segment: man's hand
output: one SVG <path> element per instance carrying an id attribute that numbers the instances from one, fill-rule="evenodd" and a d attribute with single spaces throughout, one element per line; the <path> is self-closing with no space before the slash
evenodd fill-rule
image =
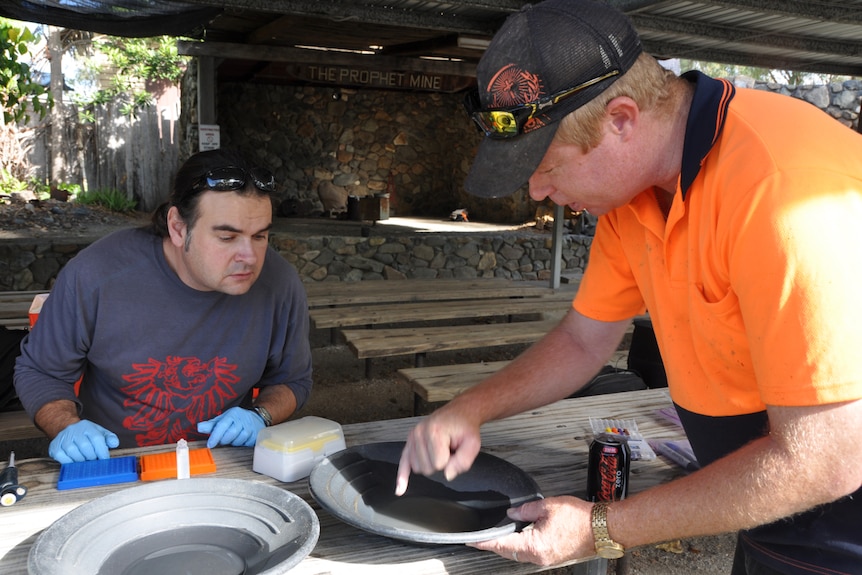
<path id="1" fill-rule="evenodd" d="M 571 560 L 595 555 L 595 547 L 591 524 L 591 515 L 592 503 L 570 496 L 562 496 L 534 501 L 509 510 L 508 514 L 511 519 L 532 524 L 519 533 L 513 533 L 497 539 L 467 545 L 480 549 L 494 552 L 504 557 L 520 562 L 529 562 L 544 566 L 556 565 Z"/>
<path id="2" fill-rule="evenodd" d="M 119 447 L 119 439 L 116 434 L 88 420 L 81 420 L 64 428 L 51 442 L 49 446 L 49 456 L 62 464 L 68 463 L 110 458 L 109 449 Z"/>
<path id="3" fill-rule="evenodd" d="M 197 424 L 197 432 L 210 434 L 206 447 L 212 448 L 218 445 L 227 445 L 253 447 L 255 445 L 258 432 L 266 426 L 262 417 L 253 411 L 238 407 L 233 407 L 214 418 Z"/>
<path id="4" fill-rule="evenodd" d="M 479 451 L 481 444 L 479 425 L 464 417 L 456 411 L 443 407 L 421 422 L 411 431 L 401 456 L 397 473 L 395 495 L 400 496 L 406 492 L 411 471 L 427 475 L 442 470 L 448 481 L 469 470 Z"/>

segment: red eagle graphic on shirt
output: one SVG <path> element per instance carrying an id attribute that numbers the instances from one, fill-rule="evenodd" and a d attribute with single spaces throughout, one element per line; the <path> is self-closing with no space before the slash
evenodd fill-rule
<path id="1" fill-rule="evenodd" d="M 199 439 L 205 437 L 195 431 L 198 422 L 207 420 L 222 412 L 226 405 L 237 398 L 238 394 L 234 387 L 241 380 L 235 373 L 238 365 L 228 363 L 226 358 L 216 357 L 206 362 L 194 357 L 168 356 L 163 362 L 152 358 L 146 363 L 133 364 L 134 372 L 122 377 L 129 384 L 120 389 L 129 397 L 122 403 L 125 409 L 135 409 L 135 413 L 124 418 L 122 426 L 137 433 L 136 440 L 139 446 L 173 443 L 182 438 Z"/>

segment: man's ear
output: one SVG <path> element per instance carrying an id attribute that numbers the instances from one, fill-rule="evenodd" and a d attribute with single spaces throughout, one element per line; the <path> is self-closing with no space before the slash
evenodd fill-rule
<path id="1" fill-rule="evenodd" d="M 185 237 L 188 232 L 188 228 L 186 223 L 180 215 L 177 206 L 173 206 L 169 208 L 167 215 L 167 228 L 170 235 L 171 242 L 178 247 L 184 247 Z"/>
<path id="2" fill-rule="evenodd" d="M 606 107 L 608 121 L 611 132 L 625 139 L 630 138 L 638 124 L 640 117 L 640 111 L 638 105 L 632 98 L 625 96 L 620 96 L 611 100 Z"/>

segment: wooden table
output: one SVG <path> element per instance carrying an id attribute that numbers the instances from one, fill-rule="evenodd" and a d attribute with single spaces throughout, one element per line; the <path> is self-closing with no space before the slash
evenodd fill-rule
<path id="1" fill-rule="evenodd" d="M 583 497 L 585 489 L 588 445 L 591 435 L 588 418 L 635 418 L 642 434 L 649 438 L 680 438 L 683 431 L 656 414 L 656 410 L 670 405 L 666 390 L 648 390 L 560 401 L 548 407 L 483 426 L 483 449 L 522 468 L 534 478 L 545 496 L 573 494 Z M 291 571 L 291 575 L 346 575 L 461 574 L 465 575 L 534 573 L 547 570 L 536 565 L 516 563 L 490 553 L 459 545 L 437 546 L 416 546 L 364 532 L 339 521 L 318 506 L 310 496 L 306 480 L 286 484 L 252 471 L 253 448 L 219 448 L 214 450 L 218 477 L 245 479 L 284 487 L 308 501 L 320 518 L 321 528 L 320 538 L 313 552 Z M 131 486 L 129 484 L 63 491 L 56 491 L 59 465 L 49 458 L 18 461 L 19 481 L 30 489 L 27 497 L 12 506 L 0 509 L 0 574 L 25 575 L 28 553 L 38 534 L 67 512 L 92 499 Z M 414 418 L 344 425 L 345 438 L 348 445 L 385 441 L 402 441 L 416 422 Z M 681 471 L 661 459 L 650 461 L 635 461 L 632 466 L 630 494 L 675 478 Z M 162 447 L 117 451 L 116 456 L 166 450 Z"/>

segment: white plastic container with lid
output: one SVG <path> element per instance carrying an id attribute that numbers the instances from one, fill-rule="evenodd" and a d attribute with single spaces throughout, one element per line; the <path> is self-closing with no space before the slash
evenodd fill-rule
<path id="1" fill-rule="evenodd" d="M 315 464 L 326 456 L 344 449 L 346 446 L 341 425 L 333 421 L 315 416 L 307 416 L 296 420 L 286 422 L 260 430 L 257 437 L 254 453 L 253 471 L 270 476 L 283 482 L 292 482 L 308 476 Z"/>

